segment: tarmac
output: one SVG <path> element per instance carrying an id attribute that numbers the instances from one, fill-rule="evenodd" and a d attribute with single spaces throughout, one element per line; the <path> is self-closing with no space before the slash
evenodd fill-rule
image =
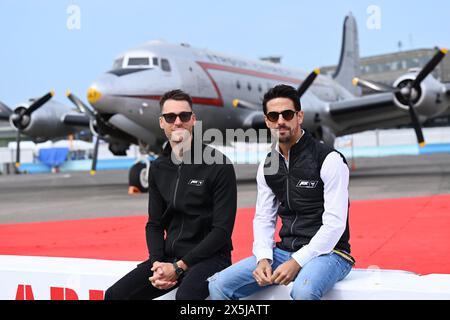
<path id="1" fill-rule="evenodd" d="M 84 172 L 0 176 L 0 255 L 11 255 L 80 258 L 126 261 L 143 261 L 149 257 L 143 230 L 147 220 L 148 194 L 128 195 L 127 171 L 100 171 L 93 177 Z M 450 273 L 449 243 L 450 209 L 450 153 L 418 156 L 397 156 L 381 158 L 357 158 L 354 162 L 348 161 L 351 169 L 350 184 L 350 206 L 349 223 L 351 230 L 351 252 L 357 261 L 355 268 L 374 268 L 411 271 L 419 274 Z M 236 165 L 238 183 L 238 209 L 232 238 L 235 245 L 231 256 L 234 262 L 251 255 L 252 249 L 251 229 L 257 192 L 255 183 L 256 165 Z"/>
<path id="2" fill-rule="evenodd" d="M 147 215 L 148 198 L 147 194 L 128 195 L 128 171 L 98 171 L 95 176 L 90 176 L 88 172 L 80 172 L 44 174 L 0 175 L 0 224 L 9 224 L 26 222 L 55 221 L 102 217 Z M 359 158 L 349 161 L 350 173 L 350 200 L 389 199 L 396 198 L 426 196 L 441 194 L 450 194 L 450 154 L 434 154 L 415 156 L 395 156 L 380 158 Z M 257 165 L 235 165 L 238 182 L 238 208 L 251 208 L 255 206 L 257 193 L 255 180 Z"/>

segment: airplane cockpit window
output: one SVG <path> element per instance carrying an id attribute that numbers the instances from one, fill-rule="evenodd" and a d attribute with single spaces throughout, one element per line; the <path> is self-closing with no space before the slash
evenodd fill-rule
<path id="1" fill-rule="evenodd" d="M 113 64 L 113 70 L 117 69 L 121 69 L 123 65 L 123 62 L 124 58 L 122 57 L 117 59 L 116 59 Z"/>
<path id="2" fill-rule="evenodd" d="M 116 59 L 113 64 L 113 70 L 126 69 L 147 69 L 155 67 L 153 66 L 158 66 L 158 58 L 150 56 L 135 54 L 137 55 L 126 55 Z"/>
<path id="3" fill-rule="evenodd" d="M 151 70 L 159 65 L 159 58 L 155 57 L 151 54 L 136 52 L 138 53 L 128 53 L 123 56 L 116 59 L 113 64 L 113 69 L 108 72 L 119 76 L 126 75 L 142 71 Z M 170 65 L 168 65 L 168 61 L 166 60 L 168 67 L 168 71 L 170 71 Z"/>
<path id="4" fill-rule="evenodd" d="M 137 67 L 141 68 L 146 67 L 150 67 L 150 58 L 148 57 L 129 57 L 128 62 L 128 67 Z"/>
<path id="5" fill-rule="evenodd" d="M 161 61 L 161 68 L 162 70 L 167 72 L 171 71 L 171 69 L 169 61 L 166 59 L 162 58 Z"/>

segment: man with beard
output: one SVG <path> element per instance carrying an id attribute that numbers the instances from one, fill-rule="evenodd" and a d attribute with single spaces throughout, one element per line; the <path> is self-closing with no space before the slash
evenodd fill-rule
<path id="1" fill-rule="evenodd" d="M 348 194 L 349 172 L 345 158 L 333 148 L 314 139 L 311 134 L 301 128 L 304 116 L 297 91 L 292 86 L 278 85 L 268 91 L 263 98 L 263 108 L 266 124 L 277 142 L 265 160 L 261 162 L 257 172 L 257 186 L 258 190 L 255 215 L 253 222 L 254 239 L 253 246 L 253 256 L 246 258 L 209 278 L 209 290 L 211 299 L 240 299 L 271 285 L 287 285 L 293 282 L 290 294 L 294 300 L 320 300 L 333 286 L 336 282 L 342 280 L 351 270 L 354 260 L 350 255 L 348 216 L 349 201 Z M 274 237 L 278 215 L 281 219 L 282 225 L 279 235 L 282 240 L 275 244 Z"/>
<path id="2" fill-rule="evenodd" d="M 195 137 L 192 132 L 197 119 L 193 112 L 191 96 L 178 89 L 164 93 L 160 101 L 161 115 L 159 119 L 160 126 L 168 140 L 163 152 L 151 165 L 149 175 L 149 218 L 146 228 L 146 237 L 150 258 L 139 265 L 119 280 L 106 291 L 105 300 L 151 299 L 161 296 L 178 287 L 175 298 L 179 300 L 202 300 L 208 296 L 208 285 L 207 278 L 231 264 L 232 241 L 231 236 L 235 220 L 237 201 L 237 195 L 235 171 L 229 159 L 217 150 L 202 143 L 201 136 Z"/>

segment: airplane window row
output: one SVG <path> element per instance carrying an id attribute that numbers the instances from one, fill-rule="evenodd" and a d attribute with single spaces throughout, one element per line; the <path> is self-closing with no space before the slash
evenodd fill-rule
<path id="1" fill-rule="evenodd" d="M 241 84 L 239 80 L 237 80 L 236 84 L 236 88 L 240 90 L 241 88 Z M 250 91 L 252 90 L 252 85 L 249 81 L 247 84 L 247 88 L 249 92 Z M 261 93 L 263 89 L 261 84 L 258 84 L 257 87 L 258 92 L 260 92 Z M 269 88 L 272 86 L 269 84 L 267 84 L 267 88 Z"/>

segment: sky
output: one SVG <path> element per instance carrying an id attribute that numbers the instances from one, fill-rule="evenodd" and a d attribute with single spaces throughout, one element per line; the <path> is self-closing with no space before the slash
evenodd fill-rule
<path id="1" fill-rule="evenodd" d="M 436 47 L 450 47 L 450 0 L 412 1 L 408 0 L 384 1 L 349 0 L 345 1 L 321 0 L 308 1 L 298 0 L 221 1 L 193 0 L 189 1 L 177 0 L 154 1 L 150 0 L 0 0 L 0 100 L 12 107 L 32 97 L 41 96 L 53 88 L 56 92 L 55 100 L 70 104 L 64 94 L 68 88 L 85 101 L 87 88 L 101 73 L 109 70 L 115 57 L 130 48 L 150 40 L 160 39 L 174 43 L 188 43 L 193 46 L 252 59 L 270 55 L 281 56 L 283 65 L 302 69 L 308 72 L 317 67 L 337 64 L 339 57 L 342 34 L 342 25 L 345 15 L 352 12 L 358 24 L 360 51 L 361 57 L 399 51 L 398 42 L 402 43 L 402 50 Z"/>

